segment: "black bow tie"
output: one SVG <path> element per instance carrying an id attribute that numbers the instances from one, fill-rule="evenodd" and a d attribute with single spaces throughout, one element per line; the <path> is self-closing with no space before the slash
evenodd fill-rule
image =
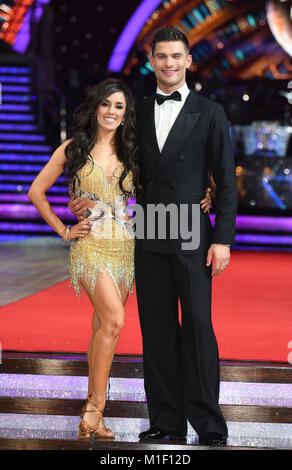
<path id="1" fill-rule="evenodd" d="M 181 101 L 182 98 L 181 95 L 177 90 L 170 95 L 162 95 L 157 93 L 155 94 L 155 98 L 158 104 L 159 105 L 160 105 L 166 101 L 166 100 L 170 100 Z"/>

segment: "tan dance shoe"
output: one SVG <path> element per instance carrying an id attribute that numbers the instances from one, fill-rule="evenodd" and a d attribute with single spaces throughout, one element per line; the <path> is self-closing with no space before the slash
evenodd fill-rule
<path id="1" fill-rule="evenodd" d="M 98 425 L 94 428 L 91 426 L 83 419 L 82 420 L 79 426 L 79 430 L 78 439 L 91 439 L 93 433 L 96 439 L 114 439 L 114 435 L 111 430 L 104 425 L 103 420 L 103 415 L 104 409 L 100 408 L 96 405 L 92 399 L 91 393 L 87 398 L 86 402 L 81 411 L 80 416 L 84 418 L 85 413 L 90 412 L 99 412 L 101 415 Z M 86 410 L 88 403 L 91 403 L 95 409 L 91 410 Z"/>

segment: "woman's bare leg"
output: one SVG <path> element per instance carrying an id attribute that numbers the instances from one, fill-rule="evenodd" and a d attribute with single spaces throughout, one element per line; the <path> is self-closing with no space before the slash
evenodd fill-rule
<path id="1" fill-rule="evenodd" d="M 89 396 L 92 392 L 93 386 L 92 387 L 91 372 L 91 365 L 92 343 L 96 332 L 100 326 L 100 321 L 98 316 L 96 312 L 94 310 L 92 318 L 92 336 L 89 344 L 88 353 L 88 366 L 89 371 L 88 384 L 88 394 Z M 124 284 L 120 283 L 119 287 L 121 294 L 124 307 L 128 297 L 128 291 L 125 287 Z"/>
<path id="2" fill-rule="evenodd" d="M 96 332 L 100 326 L 100 321 L 98 316 L 96 312 L 94 310 L 92 318 L 92 334 L 88 349 L 88 368 L 89 372 L 88 379 L 88 394 L 89 396 L 92 392 L 91 367 L 91 363 L 92 345 L 93 339 Z"/>
<path id="3" fill-rule="evenodd" d="M 111 277 L 106 271 L 103 271 L 101 277 L 99 276 L 93 293 L 90 292 L 86 283 L 81 282 L 90 299 L 94 309 L 94 314 L 98 318 L 93 322 L 94 328 L 89 347 L 89 369 L 90 373 L 89 384 L 89 391 L 92 395 L 93 400 L 99 408 L 104 408 L 106 400 L 106 390 L 107 382 L 119 335 L 124 323 L 124 303 L 127 297 L 126 290 L 122 288 L 122 300 Z M 100 420 L 100 415 L 93 413 L 86 413 L 86 422 L 91 426 L 96 426 Z M 91 404 L 88 404 L 87 410 L 93 409 Z"/>

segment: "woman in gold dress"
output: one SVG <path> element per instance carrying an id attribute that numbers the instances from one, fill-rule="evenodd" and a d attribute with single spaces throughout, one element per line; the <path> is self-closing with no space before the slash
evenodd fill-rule
<path id="1" fill-rule="evenodd" d="M 88 396 L 81 413 L 82 420 L 79 426 L 79 439 L 90 438 L 94 433 L 97 438 L 114 439 L 112 431 L 104 426 L 103 413 L 106 401 L 106 386 L 119 335 L 124 323 L 124 306 L 134 284 L 134 234 L 127 208 L 128 203 L 139 189 L 139 169 L 137 163 L 137 148 L 135 134 L 135 111 L 133 98 L 127 87 L 119 80 L 108 79 L 91 89 L 86 100 L 76 111 L 72 138 L 60 145 L 31 185 L 28 196 L 46 222 L 66 241 L 71 241 L 70 250 L 70 272 L 71 282 L 78 296 L 83 288 L 86 292 L 93 306 L 92 333 L 88 351 L 89 376 L 88 385 Z M 66 168 L 72 197 L 77 201 L 82 201 L 86 207 L 86 217 L 81 217 L 73 227 L 66 227 L 53 211 L 46 197 L 46 193 Z M 206 209 L 211 198 L 205 198 L 204 202 Z M 74 207 L 78 213 L 78 205 Z"/>
<path id="2" fill-rule="evenodd" d="M 44 219 L 65 241 L 70 240 L 70 272 L 71 282 L 78 295 L 83 288 L 89 297 L 94 310 L 92 324 L 93 332 L 88 351 L 89 373 L 88 398 L 82 413 L 83 418 L 79 428 L 79 438 L 89 438 L 93 432 L 97 437 L 114 438 L 113 433 L 104 426 L 102 415 L 106 400 L 106 385 L 120 331 L 124 323 L 124 305 L 134 283 L 134 234 L 132 230 L 130 218 L 126 211 L 128 200 L 134 197 L 138 179 L 138 169 L 136 161 L 137 150 L 134 129 L 135 110 L 132 95 L 122 83 L 116 80 L 107 80 L 91 89 L 85 102 L 76 110 L 73 128 L 73 138 L 65 142 L 55 151 L 50 160 L 35 179 L 27 194 Z M 46 193 L 65 169 L 68 171 L 70 188 L 75 198 L 85 198 L 89 217 L 79 222 L 71 228 L 65 226 L 53 211 L 46 197 Z"/>

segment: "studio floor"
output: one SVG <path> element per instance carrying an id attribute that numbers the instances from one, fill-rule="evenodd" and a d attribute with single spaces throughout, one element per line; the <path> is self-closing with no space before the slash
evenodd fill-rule
<path id="1" fill-rule="evenodd" d="M 105 416 L 106 423 L 117 434 L 114 442 L 81 442 L 77 441 L 79 413 L 86 397 L 88 372 L 86 353 L 90 334 L 92 309 L 85 296 L 78 301 L 68 279 L 68 247 L 59 239 L 44 237 L 0 244 L 0 276 L 1 280 L 0 339 L 2 347 L 2 362 L 0 368 L 0 449 L 86 449 L 92 446 L 96 449 L 148 449 L 147 445 L 138 442 L 138 433 L 148 427 L 148 415 L 143 384 L 143 363 L 141 339 L 135 293 L 129 298 L 126 309 L 126 323 L 118 345 L 109 380 Z M 229 268 L 213 284 L 213 322 L 219 345 L 221 378 L 220 404 L 229 428 L 228 449 L 292 449 L 292 366 L 289 360 L 289 342 L 292 338 L 290 315 L 292 307 L 289 285 L 291 277 L 292 253 L 244 251 L 234 250 Z M 199 449 L 196 431 L 189 426 L 187 441 L 184 445 L 173 442 L 174 448 Z M 170 444 L 150 444 L 161 450 Z"/>

